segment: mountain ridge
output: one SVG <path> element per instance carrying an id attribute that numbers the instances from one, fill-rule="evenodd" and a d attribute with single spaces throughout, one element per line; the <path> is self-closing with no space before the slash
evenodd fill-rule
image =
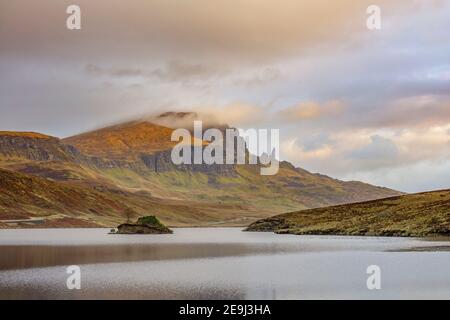
<path id="1" fill-rule="evenodd" d="M 360 182 L 345 182 L 319 174 L 314 174 L 284 161 L 280 163 L 279 173 L 274 176 L 260 176 L 259 165 L 173 165 L 170 156 L 171 148 L 176 142 L 169 141 L 173 128 L 156 125 L 147 121 L 133 121 L 99 129 L 62 139 L 54 137 L 43 139 L 27 134 L 0 134 L 0 168 L 27 175 L 40 177 L 70 187 L 96 188 L 111 197 L 110 189 L 136 196 L 147 195 L 152 199 L 151 203 L 164 203 L 168 201 L 192 201 L 197 209 L 202 206 L 219 213 L 218 207 L 231 206 L 235 209 L 224 209 L 224 216 L 221 222 L 220 214 L 209 217 L 205 213 L 205 221 L 201 222 L 201 216 L 191 220 L 196 224 L 220 224 L 240 220 L 242 224 L 277 213 L 309 208 L 367 200 L 402 194 L 397 191 Z M 168 225 L 189 225 L 188 219 L 182 218 L 179 222 L 174 215 L 184 216 L 175 205 L 174 212 L 170 217 Z M 122 222 L 123 216 L 115 215 L 112 221 L 116 224 Z M 121 199 L 126 206 L 128 199 Z M 137 215 L 143 212 L 135 209 Z M 188 211 L 195 217 L 194 212 Z M 167 222 L 163 216 L 162 221 Z"/>

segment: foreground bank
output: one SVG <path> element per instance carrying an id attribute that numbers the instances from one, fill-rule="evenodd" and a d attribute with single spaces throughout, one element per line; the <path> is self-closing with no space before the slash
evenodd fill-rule
<path id="1" fill-rule="evenodd" d="M 385 236 L 414 236 L 418 237 L 431 236 L 450 236 L 450 190 L 437 191 L 407 195 L 365 202 L 305 210 L 283 214 L 257 221 L 249 226 L 245 231 L 271 231 L 282 234 L 352 235 Z"/>

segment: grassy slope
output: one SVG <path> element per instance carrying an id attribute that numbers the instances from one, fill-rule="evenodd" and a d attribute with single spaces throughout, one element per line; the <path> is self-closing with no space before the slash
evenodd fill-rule
<path id="1" fill-rule="evenodd" d="M 136 216 L 155 214 L 170 226 L 215 226 L 247 225 L 253 221 L 279 213 L 338 203 L 350 202 L 365 196 L 369 198 L 378 198 L 391 195 L 393 191 L 353 182 L 345 183 L 341 181 L 300 171 L 296 171 L 283 165 L 278 176 L 271 177 L 260 176 L 257 168 L 250 166 L 239 167 L 236 176 L 219 176 L 213 180 L 204 173 L 174 171 L 162 173 L 146 172 L 138 173 L 132 170 L 123 168 L 103 169 L 90 168 L 71 163 L 56 161 L 34 162 L 16 160 L 11 162 L 1 160 L 0 167 L 28 175 L 46 177 L 42 180 L 42 186 L 26 191 L 38 195 L 49 182 L 54 188 L 65 187 L 73 187 L 90 194 L 95 191 L 94 198 L 98 196 L 113 202 L 120 202 L 122 210 L 113 210 L 107 206 L 91 210 L 91 203 L 84 200 L 87 196 L 73 196 L 83 204 L 83 209 L 74 209 L 62 202 L 68 198 L 51 199 L 50 203 L 60 202 L 57 206 L 66 210 L 50 209 L 41 202 L 34 202 L 34 205 L 27 204 L 24 197 L 14 199 L 6 187 L 3 197 L 11 197 L 17 205 L 21 204 L 27 209 L 15 210 L 0 202 L 0 220 L 5 219 L 3 216 L 12 212 L 21 212 L 30 217 L 44 215 L 78 217 L 96 222 L 103 226 L 109 226 L 124 222 L 124 208 L 130 208 Z M 367 194 L 362 193 L 367 188 Z"/>
<path id="2" fill-rule="evenodd" d="M 450 235 L 450 190 L 437 191 L 407 195 L 359 203 L 321 208 L 306 210 L 283 214 L 255 222 L 248 227 L 247 231 L 273 231 L 277 233 L 304 234 L 364 235 L 397 236 L 413 236 Z"/>
<path id="3" fill-rule="evenodd" d="M 10 224 L 4 224 L 5 220 L 36 218 L 43 219 L 43 223 L 33 225 L 39 227 L 53 227 L 100 226 L 109 227 L 125 222 L 129 218 L 134 221 L 138 216 L 155 215 L 164 223 L 170 226 L 197 226 L 244 225 L 268 215 L 244 206 L 210 204 L 189 200 L 176 200 L 155 198 L 145 192 L 137 193 L 132 193 L 117 189 L 104 189 L 99 190 L 95 187 L 90 187 L 69 182 L 53 181 L 43 178 L 0 169 L 0 228 L 15 226 Z M 18 226 L 32 226 L 22 223 Z"/>
<path id="4" fill-rule="evenodd" d="M 309 208 L 339 204 L 397 195 L 402 194 L 389 189 L 373 186 L 358 182 L 344 182 L 320 175 L 310 173 L 283 163 L 278 174 L 274 176 L 260 176 L 258 167 L 249 165 L 237 166 L 237 174 L 232 176 L 209 176 L 203 173 L 193 172 L 174 171 L 159 173 L 145 172 L 137 173 L 131 170 L 122 168 L 106 169 L 101 171 L 102 176 L 108 178 L 114 184 L 130 191 L 137 191 L 144 190 L 151 193 L 154 197 L 180 199 L 193 199 L 207 203 L 244 205 L 253 207 L 267 213 L 279 213 Z"/>
<path id="5" fill-rule="evenodd" d="M 67 217 L 96 224 L 90 217 L 107 213 L 113 216 L 120 215 L 128 208 L 118 201 L 114 201 L 106 195 L 104 195 L 92 189 L 76 186 L 66 185 L 48 180 L 43 178 L 31 176 L 20 173 L 4 170 L 0 170 L 0 220 L 35 218 L 41 218 L 53 220 L 58 220 Z"/>

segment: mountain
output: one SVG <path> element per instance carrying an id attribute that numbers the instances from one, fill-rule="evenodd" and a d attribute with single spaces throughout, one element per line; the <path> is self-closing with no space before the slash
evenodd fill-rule
<path id="1" fill-rule="evenodd" d="M 278 174 L 273 176 L 260 176 L 260 165 L 173 165 L 170 155 L 174 143 L 170 139 L 173 130 L 199 117 L 191 113 L 165 113 L 151 119 L 132 121 L 62 139 L 36 133 L 0 132 L 0 166 L 8 175 L 21 174 L 31 179 L 41 178 L 37 186 L 51 180 L 53 188 L 81 188 L 87 197 L 94 199 L 100 195 L 114 203 L 118 200 L 121 205 L 115 211 L 106 207 L 91 212 L 89 201 L 79 210 L 71 211 L 71 207 L 66 207 L 64 202 L 52 198 L 50 202 L 64 209 L 62 215 L 73 218 L 79 216 L 84 220 L 106 226 L 117 225 L 127 219 L 125 212 L 137 217 L 141 215 L 156 215 L 168 226 L 213 225 L 245 225 L 258 219 L 267 217 L 276 213 L 375 199 L 402 194 L 396 191 L 355 181 L 345 182 L 298 168 L 287 162 L 281 162 Z M 23 203 L 20 216 L 35 217 L 43 214 L 44 210 L 39 210 L 39 201 L 32 206 L 20 197 L 15 200 L 19 206 Z M 0 204 L 0 226 L 9 207 Z M 229 126 L 210 122 L 208 126 L 218 126 L 221 130 Z M 38 193 L 40 186 L 27 191 L 33 194 Z M 21 180 L 13 179 L 9 182 L 13 185 Z M 74 197 L 82 202 L 84 197 Z"/>
<path id="2" fill-rule="evenodd" d="M 173 129 L 157 125 L 147 122 L 133 121 L 74 136 L 61 140 L 66 144 L 74 146 L 84 154 L 88 156 L 96 157 L 111 160 L 134 160 L 142 154 L 154 154 L 158 152 L 170 149 L 178 142 L 171 142 L 171 136 Z"/>
<path id="3" fill-rule="evenodd" d="M 246 231 L 272 231 L 277 233 L 304 234 L 359 235 L 384 236 L 450 236 L 450 189 L 430 192 L 406 195 L 358 203 L 299 211 L 279 215 L 257 221 L 248 227 Z"/>

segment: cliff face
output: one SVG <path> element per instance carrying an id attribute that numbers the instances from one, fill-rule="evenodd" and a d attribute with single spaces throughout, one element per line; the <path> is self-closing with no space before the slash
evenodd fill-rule
<path id="1" fill-rule="evenodd" d="M 234 174 L 234 165 L 204 165 L 206 164 L 192 165 L 187 164 L 177 165 L 173 164 L 171 157 L 171 150 L 164 150 L 156 151 L 156 148 L 151 148 L 147 151 L 135 152 L 133 157 L 125 150 L 120 153 L 116 151 L 115 156 L 103 158 L 97 155 L 99 153 L 91 152 L 92 155 L 81 153 L 78 148 L 67 143 L 73 140 L 71 139 L 61 140 L 55 137 L 36 134 L 11 133 L 5 134 L 0 134 L 0 158 L 13 160 L 18 159 L 43 162 L 52 161 L 72 162 L 80 164 L 104 169 L 121 168 L 139 171 L 163 172 L 174 171 L 187 171 L 230 175 Z"/>
<path id="2" fill-rule="evenodd" d="M 10 133 L 0 132 L 0 157 L 5 158 L 21 158 L 34 161 L 75 161 L 80 160 L 81 156 L 77 149 L 72 146 L 63 144 L 61 142 L 58 138 L 32 133 Z"/>
<path id="3" fill-rule="evenodd" d="M 158 173 L 174 171 L 206 173 L 204 174 L 236 175 L 235 165 L 225 165 L 188 164 L 174 165 L 171 159 L 171 150 L 178 142 L 171 141 L 171 134 L 175 130 L 145 121 L 134 121 L 109 127 L 67 138 L 61 141 L 68 147 L 79 151 L 84 155 L 83 160 L 85 164 L 105 169 L 120 168 Z M 157 118 L 158 121 L 165 120 L 170 117 L 179 120 L 186 117 L 190 119 L 197 115 L 190 113 L 164 113 Z M 219 129 L 224 133 L 228 126 L 222 125 Z M 194 154 L 194 148 L 191 146 L 191 154 Z M 203 147 L 208 143 L 202 141 Z M 205 127 L 203 131 L 209 128 Z"/>
<path id="4" fill-rule="evenodd" d="M 236 174 L 235 165 L 219 164 L 214 164 L 210 165 L 204 164 L 186 164 L 176 165 L 172 163 L 171 156 L 171 152 L 172 151 L 168 150 L 149 155 L 143 154 L 140 156 L 140 160 L 144 163 L 147 169 L 154 172 L 159 172 L 159 173 L 172 171 L 193 172 L 231 176 Z M 193 148 L 191 148 L 193 154 Z"/>

